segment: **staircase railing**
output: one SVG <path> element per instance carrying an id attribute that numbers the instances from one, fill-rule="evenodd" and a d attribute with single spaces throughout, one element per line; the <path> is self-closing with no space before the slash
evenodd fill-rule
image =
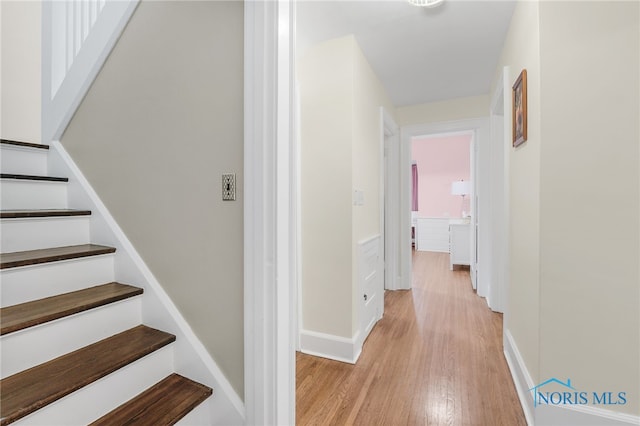
<path id="1" fill-rule="evenodd" d="M 140 0 L 44 0 L 42 14 L 42 142 L 46 143 L 60 138 L 65 129 L 133 13 Z"/>

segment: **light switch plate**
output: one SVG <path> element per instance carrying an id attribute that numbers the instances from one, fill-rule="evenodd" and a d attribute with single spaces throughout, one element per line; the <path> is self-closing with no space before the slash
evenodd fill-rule
<path id="1" fill-rule="evenodd" d="M 364 191 L 360 190 L 354 189 L 353 198 L 353 205 L 356 206 L 363 206 L 364 204 Z"/>
<path id="2" fill-rule="evenodd" d="M 222 199 L 225 201 L 234 201 L 236 198 L 236 178 L 235 174 L 231 173 L 222 174 Z"/>

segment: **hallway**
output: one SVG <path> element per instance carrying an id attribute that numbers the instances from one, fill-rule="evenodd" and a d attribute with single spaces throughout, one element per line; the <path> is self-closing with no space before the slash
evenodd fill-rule
<path id="1" fill-rule="evenodd" d="M 413 291 L 386 292 L 384 317 L 376 326 L 367 340 L 357 366 L 297 353 L 296 419 L 298 425 L 522 425 L 526 424 L 502 350 L 502 315 L 491 312 L 484 301 L 472 290 L 467 270 L 450 271 L 448 253 L 415 252 L 413 256 Z"/>

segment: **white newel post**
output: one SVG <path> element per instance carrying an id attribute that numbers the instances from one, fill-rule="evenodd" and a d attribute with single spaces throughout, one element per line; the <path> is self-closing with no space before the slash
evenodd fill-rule
<path id="1" fill-rule="evenodd" d="M 140 0 L 72 0 L 58 1 L 44 0 L 42 10 L 42 142 L 47 143 L 59 139 L 116 42 L 133 13 Z"/>

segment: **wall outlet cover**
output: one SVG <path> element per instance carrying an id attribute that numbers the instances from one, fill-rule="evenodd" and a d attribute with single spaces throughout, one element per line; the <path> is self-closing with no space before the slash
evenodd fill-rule
<path id="1" fill-rule="evenodd" d="M 222 175 L 222 199 L 225 201 L 234 201 L 236 198 L 236 178 L 235 174 L 231 173 L 227 173 Z"/>

